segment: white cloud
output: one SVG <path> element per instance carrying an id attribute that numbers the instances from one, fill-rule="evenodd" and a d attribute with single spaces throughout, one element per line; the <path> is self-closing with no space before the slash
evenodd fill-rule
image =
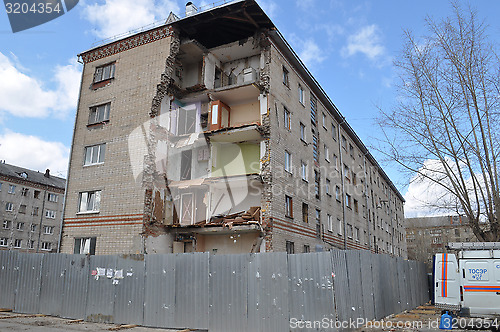
<path id="1" fill-rule="evenodd" d="M 180 14 L 180 9 L 176 2 L 172 0 L 105 0 L 104 2 L 88 4 L 83 4 L 83 16 L 95 26 L 94 33 L 100 38 L 106 38 L 121 34 L 137 28 L 151 24 L 159 20 L 166 19 L 171 11 L 176 14 Z"/>
<path id="2" fill-rule="evenodd" d="M 320 63 L 324 61 L 326 57 L 323 52 L 320 48 L 311 38 L 302 43 L 303 47 L 299 54 L 299 56 L 306 66 L 311 68 L 315 65 Z"/>
<path id="3" fill-rule="evenodd" d="M 377 25 L 373 24 L 364 27 L 355 33 L 348 36 L 347 41 L 347 45 L 342 48 L 341 53 L 344 57 L 349 57 L 354 55 L 360 53 L 372 60 L 377 60 L 386 55 L 386 50 L 382 43 L 379 29 Z"/>
<path id="4" fill-rule="evenodd" d="M 11 132 L 7 132 L 0 136 L 0 160 L 5 160 L 6 163 L 43 172 L 47 169 L 51 169 L 51 174 L 66 177 L 69 157 L 69 148 L 58 142 L 49 142 L 35 136 L 30 136 L 18 133 Z"/>
<path id="5" fill-rule="evenodd" d="M 296 3 L 296 5 L 300 8 L 304 10 L 314 10 L 313 6 L 315 5 L 315 0 L 297 0 Z"/>
<path id="6" fill-rule="evenodd" d="M 54 71 L 53 81 L 57 84 L 55 89 L 49 89 L 39 80 L 26 74 L 26 69 L 19 63 L 17 58 L 13 54 L 13 60 L 0 52 L 0 98 L 0 113 L 7 112 L 20 117 L 30 117 L 41 118 L 49 116 L 51 113 L 63 118 L 69 110 L 75 109 L 78 96 L 80 80 L 80 69 L 76 59 L 70 64 L 65 66 L 57 66 Z"/>

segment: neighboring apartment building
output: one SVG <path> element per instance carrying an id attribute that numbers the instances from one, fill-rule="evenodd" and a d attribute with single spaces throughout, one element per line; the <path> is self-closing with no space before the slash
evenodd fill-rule
<path id="1" fill-rule="evenodd" d="M 61 228 L 61 219 L 63 207 L 63 201 L 65 186 L 65 179 L 51 175 L 49 170 L 43 173 L 0 162 L 0 220 L 2 224 L 0 228 L 0 250 L 16 250 L 26 252 L 57 252 Z"/>
<path id="2" fill-rule="evenodd" d="M 62 243 L 62 252 L 100 254 L 123 253 L 158 253 L 204 251 L 215 253 L 237 253 L 271 251 L 305 252 L 338 248 L 364 249 L 406 257 L 403 218 L 403 198 L 323 90 L 256 2 L 252 0 L 242 0 L 201 11 L 188 2 L 185 19 L 171 14 L 166 24 L 96 47 L 79 55 L 84 65 L 70 164 Z"/>
<path id="3" fill-rule="evenodd" d="M 409 218 L 405 218 L 406 230 L 406 239 L 408 251 L 408 258 L 420 261 L 425 262 L 427 267 L 428 272 L 432 272 L 432 267 L 433 257 L 435 253 L 455 252 L 445 248 L 449 242 L 477 242 L 477 239 L 468 223 L 467 217 L 461 216 L 439 216 L 437 217 L 431 217 Z"/>

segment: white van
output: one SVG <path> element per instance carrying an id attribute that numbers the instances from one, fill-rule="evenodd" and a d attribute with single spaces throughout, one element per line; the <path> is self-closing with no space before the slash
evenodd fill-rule
<path id="1" fill-rule="evenodd" d="M 436 254 L 434 258 L 434 291 L 436 307 L 453 311 L 460 316 L 490 318 L 500 318 L 500 242 L 475 242 L 473 243 L 449 243 L 448 248 L 456 250 L 456 254 L 442 253 Z"/>

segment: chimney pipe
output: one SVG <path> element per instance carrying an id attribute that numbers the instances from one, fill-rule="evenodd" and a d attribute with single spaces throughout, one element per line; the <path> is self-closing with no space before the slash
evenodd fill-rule
<path id="1" fill-rule="evenodd" d="M 50 178 L 50 170 L 48 169 L 47 168 L 44 175 L 46 178 Z"/>
<path id="2" fill-rule="evenodd" d="M 186 17 L 189 16 L 193 15 L 197 13 L 198 9 L 192 2 L 187 2 L 186 5 L 186 9 L 185 11 Z"/>

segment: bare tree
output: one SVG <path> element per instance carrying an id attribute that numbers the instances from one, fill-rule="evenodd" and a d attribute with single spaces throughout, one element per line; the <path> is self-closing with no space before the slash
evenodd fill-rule
<path id="1" fill-rule="evenodd" d="M 426 18 L 427 35 L 417 38 L 410 31 L 405 31 L 406 42 L 399 58 L 395 63 L 400 75 L 398 87 L 400 94 L 396 107 L 389 111 L 381 111 L 380 125 L 385 134 L 383 148 L 379 150 L 405 170 L 417 174 L 416 178 L 424 179 L 443 189 L 449 199 L 436 202 L 442 207 L 454 209 L 468 217 L 474 233 L 482 241 L 500 241 L 500 203 L 498 166 L 500 149 L 500 109 L 500 62 L 487 33 L 488 28 L 484 21 L 479 20 L 476 11 L 470 7 L 464 8 L 456 1 L 452 6 L 453 14 L 441 21 Z"/>

